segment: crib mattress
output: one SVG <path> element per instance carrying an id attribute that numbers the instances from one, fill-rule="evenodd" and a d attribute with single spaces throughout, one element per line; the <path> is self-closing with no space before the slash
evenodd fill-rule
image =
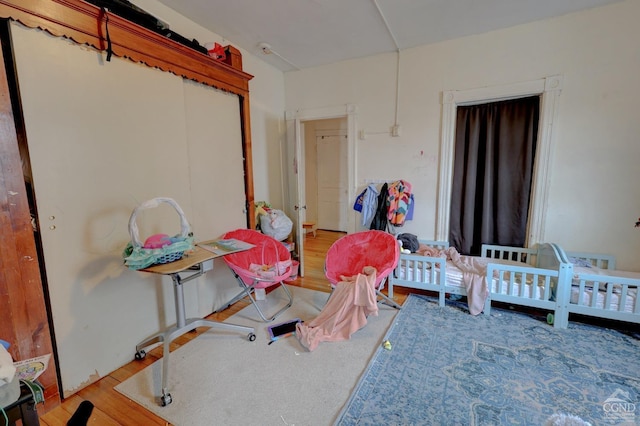
<path id="1" fill-rule="evenodd" d="M 585 288 L 581 294 L 579 287 L 574 285 L 572 288 L 570 303 L 575 304 L 579 304 L 583 306 L 592 307 L 593 297 L 593 290 L 590 288 Z M 633 289 L 629 289 L 622 312 L 633 313 L 637 296 L 637 290 Z M 620 311 L 619 307 L 621 297 L 620 293 L 614 290 L 611 294 L 611 299 L 608 306 L 608 310 L 613 310 Z M 606 291 L 598 291 L 597 295 L 595 308 L 600 309 L 604 309 L 607 295 Z"/>

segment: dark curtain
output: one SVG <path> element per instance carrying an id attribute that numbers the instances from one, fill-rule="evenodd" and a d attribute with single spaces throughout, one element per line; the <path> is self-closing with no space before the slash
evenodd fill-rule
<path id="1" fill-rule="evenodd" d="M 540 98 L 537 96 L 484 104 L 458 107 L 457 116 L 454 166 L 450 218 L 450 228 L 449 243 L 462 254 L 479 255 L 482 244 L 497 244 L 523 247 L 526 241 L 526 231 L 538 127 Z"/>

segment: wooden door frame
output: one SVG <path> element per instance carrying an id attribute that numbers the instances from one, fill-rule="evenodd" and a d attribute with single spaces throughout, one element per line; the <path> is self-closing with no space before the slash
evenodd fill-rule
<path id="1" fill-rule="evenodd" d="M 26 137 L 16 82 L 10 35 L 9 21 L 3 19 L 0 30 L 0 40 L 2 44 L 0 63 L 0 109 L 0 204 L 0 289 L 2 312 L 0 323 L 0 336 L 11 344 L 9 351 L 15 361 L 29 359 L 35 357 L 54 353 L 53 337 L 51 331 L 34 234 L 18 145 L 18 138 Z M 59 405 L 60 397 L 56 364 L 53 357 L 48 368 L 39 379 L 44 388 L 44 394 L 47 405 L 54 406 Z"/>

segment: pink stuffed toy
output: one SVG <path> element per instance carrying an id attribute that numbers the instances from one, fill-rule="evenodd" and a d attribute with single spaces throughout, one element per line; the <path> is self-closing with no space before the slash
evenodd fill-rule
<path id="1" fill-rule="evenodd" d="M 164 234 L 156 234 L 147 238 L 144 243 L 143 248 L 148 249 L 157 249 L 162 248 L 171 244 L 172 244 L 172 240 L 168 235 Z"/>

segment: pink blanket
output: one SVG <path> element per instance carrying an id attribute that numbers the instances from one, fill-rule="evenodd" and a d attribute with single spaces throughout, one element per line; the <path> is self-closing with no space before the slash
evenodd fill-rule
<path id="1" fill-rule="evenodd" d="M 486 270 L 489 259 L 472 256 L 461 256 L 453 246 L 443 251 L 446 255 L 447 260 L 452 262 L 456 267 L 462 271 L 463 277 L 463 281 L 467 294 L 467 304 L 471 315 L 478 315 L 483 311 L 485 302 L 488 295 L 488 289 L 486 277 Z"/>
<path id="2" fill-rule="evenodd" d="M 300 342 L 310 351 L 316 349 L 320 342 L 348 340 L 353 333 L 365 326 L 369 315 L 378 315 L 378 310 L 375 286 L 377 270 L 370 266 L 364 266 L 363 272 L 351 277 L 342 276 L 327 303 L 318 316 L 310 322 L 297 324 L 296 335 Z"/>
<path id="3" fill-rule="evenodd" d="M 460 255 L 454 247 L 450 247 L 444 250 L 440 250 L 420 243 L 417 253 L 425 256 L 436 257 L 444 257 L 462 272 L 462 280 L 466 290 L 468 306 L 470 314 L 477 315 L 483 311 L 485 302 L 488 295 L 488 290 L 486 278 L 486 269 L 489 259 L 473 256 L 468 256 Z"/>

